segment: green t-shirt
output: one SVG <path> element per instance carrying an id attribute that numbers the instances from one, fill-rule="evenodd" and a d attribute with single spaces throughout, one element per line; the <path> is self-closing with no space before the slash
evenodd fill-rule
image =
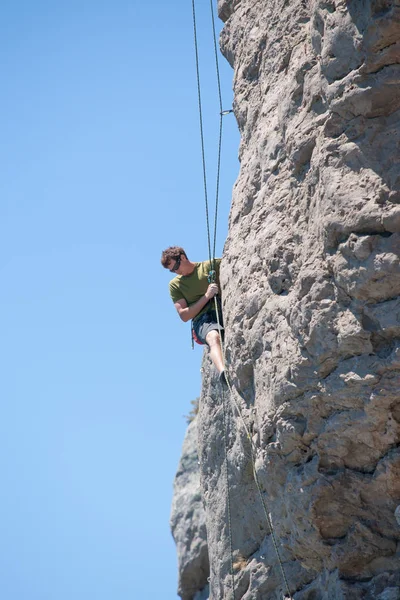
<path id="1" fill-rule="evenodd" d="M 187 276 L 178 275 L 170 281 L 169 285 L 170 295 L 174 303 L 181 299 L 185 299 L 189 307 L 200 299 L 206 292 L 209 284 L 208 280 L 208 276 L 210 269 L 210 261 L 197 262 L 193 273 Z M 221 259 L 215 259 L 216 283 L 220 286 L 219 277 Z M 200 315 L 212 309 L 214 305 L 209 302 L 205 306 L 196 316 L 196 318 Z"/>

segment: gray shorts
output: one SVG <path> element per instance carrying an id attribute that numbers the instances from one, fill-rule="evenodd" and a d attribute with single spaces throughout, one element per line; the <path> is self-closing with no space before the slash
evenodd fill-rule
<path id="1" fill-rule="evenodd" d="M 193 320 L 192 326 L 198 341 L 202 344 L 206 344 L 208 345 L 205 338 L 210 331 L 215 330 L 220 331 L 222 337 L 223 335 L 223 327 L 222 316 L 223 315 L 219 314 L 219 318 L 220 326 L 218 325 L 217 316 L 215 311 L 210 311 L 203 314 L 198 318 Z"/>

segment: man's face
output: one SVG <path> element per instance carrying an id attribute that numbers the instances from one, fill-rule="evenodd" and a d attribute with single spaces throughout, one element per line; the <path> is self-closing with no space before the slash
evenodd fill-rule
<path id="1" fill-rule="evenodd" d="M 170 260 L 167 266 L 167 267 L 171 273 L 175 274 L 179 274 L 179 273 L 181 266 L 181 261 L 182 255 L 174 259 Z"/>

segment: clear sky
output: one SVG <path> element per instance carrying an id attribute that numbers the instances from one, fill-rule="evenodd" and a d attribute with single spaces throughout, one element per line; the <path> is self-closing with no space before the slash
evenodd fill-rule
<path id="1" fill-rule="evenodd" d="M 175 600 L 177 579 L 176 553 L 168 525 L 173 481 L 179 458 L 191 401 L 200 393 L 201 348 L 191 351 L 189 325 L 181 323 L 168 296 L 169 273 L 159 265 L 161 250 L 172 244 L 183 245 L 193 261 L 207 259 L 207 251 L 190 0 L 140 2 L 136 0 L 2 0 L 0 10 L 0 58 L 2 74 L 0 156 L 1 381 L 0 428 L 0 598 L 7 600 Z M 208 2 L 197 1 L 211 200 L 213 196 L 218 119 L 217 95 Z M 225 130 L 218 253 L 222 251 L 233 184 L 238 172 L 238 132 L 233 114 L 224 118 Z M 225 108 L 231 108 L 232 71 L 221 55 L 220 62 Z"/>

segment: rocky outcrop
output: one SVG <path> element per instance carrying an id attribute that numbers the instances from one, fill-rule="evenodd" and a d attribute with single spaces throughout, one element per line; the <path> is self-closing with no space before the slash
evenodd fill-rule
<path id="1" fill-rule="evenodd" d="M 175 478 L 173 499 L 170 522 L 171 529 L 177 548 L 179 572 L 179 584 L 178 593 L 183 600 L 202 600 L 208 598 L 208 589 L 209 565 L 207 545 L 207 537 L 205 521 L 205 512 L 203 506 L 200 487 L 200 479 L 197 446 L 197 418 L 195 417 L 189 425 L 183 445 L 181 458 Z"/>
<path id="2" fill-rule="evenodd" d="M 256 446 L 255 466 L 280 549 L 281 559 L 293 599 L 400 599 L 400 528 L 395 513 L 400 495 L 400 0 L 219 0 L 219 13 L 225 24 L 221 40 L 222 51 L 234 69 L 235 113 L 241 135 L 240 153 L 241 169 L 234 191 L 222 271 L 227 363 L 236 398 Z M 282 598 L 285 586 L 252 473 L 249 443 L 237 414 L 223 407 L 220 392 L 209 369 L 204 377 L 198 428 L 202 495 L 205 509 L 210 569 L 210 599 L 233 599 L 227 505 L 228 491 L 232 526 L 235 599 L 262 600 Z M 223 435 L 226 418 L 229 487 L 226 480 Z"/>

